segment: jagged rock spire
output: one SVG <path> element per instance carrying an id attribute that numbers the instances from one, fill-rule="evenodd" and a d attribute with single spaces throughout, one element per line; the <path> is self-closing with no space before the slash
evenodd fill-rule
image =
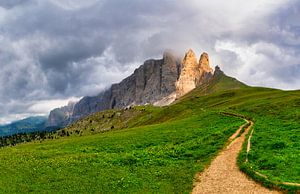
<path id="1" fill-rule="evenodd" d="M 199 63 L 198 61 L 197 63 L 197 59 L 195 54 L 193 50 L 190 49 L 186 54 L 183 60 L 182 64 L 183 68 L 176 84 L 176 88 L 177 96 L 178 97 L 182 96 L 195 88 L 199 85 L 200 85 L 208 81 L 212 76 L 213 69 L 210 67 L 209 62 L 209 57 L 207 53 L 203 53 L 200 57 Z"/>
<path id="2" fill-rule="evenodd" d="M 183 68 L 192 68 L 197 66 L 197 59 L 196 55 L 192 49 L 189 49 L 188 52 L 186 52 L 185 56 L 182 63 L 183 64 Z"/>
<path id="3" fill-rule="evenodd" d="M 200 69 L 206 72 L 213 72 L 213 69 L 210 67 L 209 58 L 208 54 L 205 52 L 203 52 L 200 57 L 199 63 Z"/>

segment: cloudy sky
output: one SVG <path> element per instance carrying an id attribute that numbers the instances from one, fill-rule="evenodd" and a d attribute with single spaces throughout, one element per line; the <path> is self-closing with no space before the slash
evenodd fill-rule
<path id="1" fill-rule="evenodd" d="M 0 0 L 0 123 L 5 123 L 31 115 L 47 114 L 50 109 L 64 105 L 70 100 L 75 100 L 85 95 L 94 95 L 113 83 L 121 80 L 127 76 L 147 58 L 160 58 L 165 49 L 170 49 L 182 53 L 191 48 L 200 55 L 204 51 L 209 53 L 213 65 L 219 65 L 227 74 L 235 77 L 248 84 L 286 89 L 300 89 L 300 1 L 292 0 L 258 0 L 254 1 L 242 0 L 100 0 Z"/>

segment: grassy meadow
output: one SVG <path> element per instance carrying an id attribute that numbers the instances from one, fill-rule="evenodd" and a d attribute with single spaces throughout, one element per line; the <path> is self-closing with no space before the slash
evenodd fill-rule
<path id="1" fill-rule="evenodd" d="M 117 193 L 191 193 L 195 174 L 203 170 L 226 144 L 230 136 L 245 122 L 241 119 L 222 115 L 220 111 L 241 114 L 251 118 L 255 122 L 248 164 L 242 163 L 245 150 L 240 153 L 240 167 L 251 176 L 253 170 L 264 174 L 271 180 L 279 182 L 300 182 L 300 171 L 299 167 L 300 155 L 300 91 L 283 91 L 264 88 L 248 87 L 233 79 L 222 75 L 218 80 L 208 86 L 199 87 L 171 106 L 160 108 L 149 106 L 136 107 L 126 110 L 113 110 L 97 113 L 79 121 L 60 131 L 55 139 L 42 142 L 35 142 L 20 144 L 13 147 L 5 147 L 0 150 L 0 193 Z M 60 137 L 62 133 L 69 136 Z M 296 188 L 287 187 L 291 190 Z"/>
<path id="2" fill-rule="evenodd" d="M 197 172 L 202 170 L 223 146 L 228 138 L 243 122 L 239 119 L 224 117 L 217 113 L 211 112 L 206 112 L 198 116 L 194 116 L 177 121 L 109 132 L 100 134 L 77 137 L 63 138 L 55 140 L 49 140 L 43 143 L 29 143 L 13 147 L 2 149 L 0 153 L 0 169 L 1 173 L 0 192 L 19 193 L 55 191 L 59 193 L 70 193 L 74 192 L 89 193 L 187 193 L 192 189 L 193 177 Z"/>

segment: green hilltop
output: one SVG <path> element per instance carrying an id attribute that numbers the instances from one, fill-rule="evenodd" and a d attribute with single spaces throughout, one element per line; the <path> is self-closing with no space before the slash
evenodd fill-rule
<path id="1" fill-rule="evenodd" d="M 0 150 L 0 193 L 94 193 L 190 193 L 192 189 L 195 175 L 204 169 L 227 143 L 229 138 L 245 121 L 241 118 L 226 116 L 223 112 L 233 113 L 243 115 L 251 119 L 254 123 L 254 130 L 247 164 L 241 162 L 245 156 L 245 146 L 240 155 L 239 164 L 242 170 L 255 179 L 268 186 L 274 186 L 294 192 L 300 187 L 283 185 L 282 182 L 300 183 L 300 91 L 286 91 L 257 87 L 250 87 L 221 73 L 210 82 L 195 89 L 171 105 L 163 107 L 143 106 L 130 107 L 122 110 L 110 110 L 96 113 L 78 121 L 66 128 L 59 131 L 54 135 L 54 139 L 21 144 L 14 147 L 5 147 Z M 254 171 L 267 176 L 268 180 L 264 180 L 254 175 Z"/>

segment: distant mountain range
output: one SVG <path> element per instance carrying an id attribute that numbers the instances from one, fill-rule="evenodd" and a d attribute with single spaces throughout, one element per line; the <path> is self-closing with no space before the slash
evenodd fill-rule
<path id="1" fill-rule="evenodd" d="M 10 124 L 0 126 L 0 136 L 8 136 L 16 134 L 25 133 L 35 132 L 40 131 L 48 130 L 46 127 L 47 117 L 41 116 L 34 116 L 36 117 L 31 117 L 21 120 L 13 122 Z"/>

